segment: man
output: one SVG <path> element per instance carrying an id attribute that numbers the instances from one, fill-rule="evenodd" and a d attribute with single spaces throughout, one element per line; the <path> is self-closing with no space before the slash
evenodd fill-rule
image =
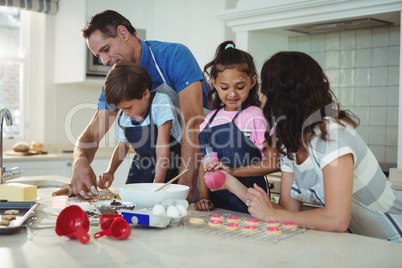
<path id="1" fill-rule="evenodd" d="M 199 125 L 202 121 L 203 110 L 202 99 L 206 100 L 206 93 L 209 88 L 203 80 L 203 75 L 193 55 L 184 45 L 154 41 L 144 41 L 139 39 L 134 28 L 126 18 L 114 11 L 107 10 L 94 16 L 82 31 L 83 36 L 86 40 L 89 48 L 96 56 L 101 58 L 104 65 L 113 65 L 121 60 L 127 60 L 144 66 L 150 74 L 152 81 L 152 89 L 168 94 L 175 106 L 180 108 L 183 125 L 182 130 L 181 163 L 180 172 L 189 169 L 189 171 L 179 179 L 178 183 L 190 186 L 188 199 L 191 203 L 198 176 L 199 144 L 198 139 Z M 90 165 L 93 160 L 100 142 L 113 123 L 117 115 L 117 109 L 111 111 L 106 103 L 102 90 L 98 105 L 98 110 L 87 127 L 80 136 L 77 141 L 74 152 L 74 162 L 71 182 L 74 193 L 88 200 L 89 196 L 85 189 L 89 189 L 94 196 L 98 196 L 96 185 L 96 177 Z"/>

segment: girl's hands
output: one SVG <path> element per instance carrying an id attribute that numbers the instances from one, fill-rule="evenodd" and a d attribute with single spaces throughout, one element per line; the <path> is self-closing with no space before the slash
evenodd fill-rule
<path id="1" fill-rule="evenodd" d="M 206 199 L 201 199 L 203 200 L 198 201 L 194 206 L 197 211 L 209 211 L 213 208 L 213 204 L 210 200 Z"/>
<path id="2" fill-rule="evenodd" d="M 220 188 L 216 189 L 208 189 L 212 192 L 222 190 L 228 190 L 232 192 L 236 195 L 238 195 L 238 185 L 242 185 L 244 187 L 244 191 L 245 193 L 247 188 L 235 177 L 230 174 L 224 170 L 220 170 L 221 172 L 225 174 L 225 181 L 223 185 Z M 205 181 L 205 178 L 211 173 L 206 173 L 204 179 Z"/>
<path id="3" fill-rule="evenodd" d="M 194 206 L 196 210 L 201 211 L 209 211 L 213 208 L 213 204 L 210 200 L 206 199 L 202 199 L 196 203 L 195 204 Z M 225 180 L 225 182 L 221 188 L 213 190 L 210 189 L 210 191 L 224 190 L 229 188 L 228 187 L 235 181 L 237 181 L 237 179 L 229 174 L 224 170 L 221 171 L 226 175 Z M 204 181 L 206 177 L 213 172 L 206 172 L 203 179 Z"/>
<path id="4" fill-rule="evenodd" d="M 247 203 L 249 213 L 254 217 L 263 220 L 267 221 L 273 219 L 273 214 L 275 209 L 274 209 L 269 197 L 269 195 L 260 187 L 256 184 L 254 184 L 254 188 L 250 188 L 248 189 L 247 198 L 246 205 Z"/>
<path id="5" fill-rule="evenodd" d="M 213 171 L 223 170 L 232 175 L 233 175 L 234 169 L 228 166 L 221 162 L 210 162 L 205 165 L 204 166 L 204 170 L 207 172 L 215 172 Z"/>
<path id="6" fill-rule="evenodd" d="M 105 189 L 111 186 L 113 181 L 114 181 L 114 174 L 113 174 L 109 172 L 105 172 L 99 176 L 98 187 L 102 189 Z"/>

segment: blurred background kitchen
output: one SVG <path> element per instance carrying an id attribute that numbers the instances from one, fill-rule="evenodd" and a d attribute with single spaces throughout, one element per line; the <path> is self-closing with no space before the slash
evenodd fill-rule
<path id="1" fill-rule="evenodd" d="M 55 4 L 51 14 L 0 7 L 0 106 L 10 108 L 15 123 L 13 127 L 4 127 L 4 151 L 10 150 L 17 141 L 40 141 L 49 153 L 46 161 L 6 158 L 4 163 L 9 167 L 16 164 L 28 175 L 57 174 L 67 176 L 71 175 L 72 150 L 76 139 L 88 123 L 97 107 L 97 101 L 104 79 L 101 75 L 107 71 L 98 68 L 79 33 L 92 15 L 107 9 L 116 10 L 129 19 L 142 38 L 182 43 L 190 48 L 202 68 L 212 58 L 219 43 L 229 39 L 234 40 L 239 48 L 246 50 L 254 56 L 258 70 L 273 53 L 283 50 L 295 50 L 307 53 L 319 62 L 328 76 L 333 90 L 343 107 L 351 110 L 360 117 L 361 123 L 357 130 L 379 161 L 386 174 L 391 168 L 402 167 L 402 133 L 399 113 L 400 91 L 400 24 L 402 1 L 379 0 L 298 0 L 202 0 L 52 0 Z M 116 144 L 113 131 L 109 131 L 100 145 L 103 151 L 98 154 L 93 167 L 103 172 L 109 160 L 110 154 Z M 392 176 L 401 177 L 398 169 L 392 169 Z M 128 170 L 129 160 L 119 170 Z"/>

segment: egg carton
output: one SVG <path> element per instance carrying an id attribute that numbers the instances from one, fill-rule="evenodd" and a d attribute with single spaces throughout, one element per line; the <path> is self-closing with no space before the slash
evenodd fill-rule
<path id="1" fill-rule="evenodd" d="M 176 199 L 166 199 L 161 202 L 157 204 L 152 208 L 146 208 L 136 209 L 131 211 L 124 209 L 118 211 L 128 223 L 132 225 L 138 225 L 161 228 L 165 228 L 169 226 L 177 226 L 183 221 L 187 219 L 187 213 L 188 203 L 186 200 Z"/>
<path id="2" fill-rule="evenodd" d="M 165 228 L 169 226 L 175 226 L 179 224 L 181 220 L 182 220 L 188 216 L 185 216 L 177 218 L 176 218 L 160 215 L 156 215 L 152 214 L 152 211 L 146 211 L 140 210 L 136 211 L 120 210 L 119 212 L 127 222 L 131 225 L 139 225 L 153 227 L 161 228 Z"/>
<path id="3" fill-rule="evenodd" d="M 211 215 L 193 216 L 204 220 L 204 223 L 200 224 L 196 224 L 190 223 L 189 216 L 187 220 L 183 221 L 180 227 L 184 229 L 188 229 L 198 231 L 205 233 L 213 234 L 218 235 L 229 237 L 249 239 L 255 240 L 266 241 L 274 242 L 275 243 L 281 240 L 300 234 L 302 234 L 306 231 L 314 227 L 299 226 L 294 229 L 285 229 L 282 225 L 278 227 L 282 232 L 282 234 L 276 235 L 266 234 L 265 231 L 267 227 L 265 222 L 261 221 L 257 226 L 257 232 L 243 232 L 242 230 L 245 225 L 246 220 L 252 217 L 239 217 L 241 221 L 239 224 L 240 230 L 229 230 L 225 229 L 227 223 L 226 221 L 227 217 L 234 216 L 230 214 L 222 214 L 221 216 L 225 218 L 223 226 L 215 227 L 209 226 L 208 224 L 211 219 L 212 213 Z"/>

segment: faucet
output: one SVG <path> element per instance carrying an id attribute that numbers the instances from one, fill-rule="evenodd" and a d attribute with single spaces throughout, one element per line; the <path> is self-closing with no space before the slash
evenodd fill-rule
<path id="1" fill-rule="evenodd" d="M 10 111 L 6 108 L 2 108 L 0 111 L 0 141 L 0 180 L 1 184 L 5 183 L 5 181 L 11 179 L 19 177 L 20 175 L 23 171 L 19 170 L 18 167 L 17 167 L 7 170 L 3 166 L 3 119 L 5 118 L 7 127 L 12 125 L 12 119 Z"/>

